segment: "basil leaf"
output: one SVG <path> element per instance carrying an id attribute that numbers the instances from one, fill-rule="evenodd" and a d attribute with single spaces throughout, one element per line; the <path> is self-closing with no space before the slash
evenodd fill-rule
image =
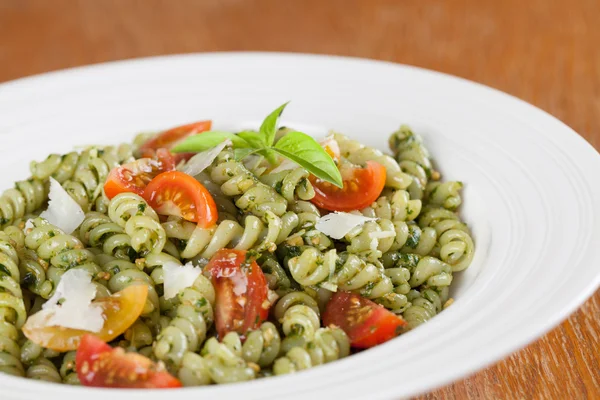
<path id="1" fill-rule="evenodd" d="M 212 131 L 207 131 L 187 138 L 182 142 L 173 147 L 171 151 L 175 153 L 182 152 L 200 152 L 214 147 L 227 139 L 231 140 L 235 148 L 246 148 L 251 146 L 242 138 L 230 132 Z"/>
<path id="2" fill-rule="evenodd" d="M 281 155 L 295 162 L 317 177 L 341 188 L 343 187 L 343 183 L 341 175 L 336 165 L 330 155 L 309 135 L 297 131 L 293 131 L 288 133 L 280 139 L 272 149 Z"/>
<path id="3" fill-rule="evenodd" d="M 289 101 L 279 107 L 266 117 L 262 123 L 260 127 L 259 131 L 263 136 L 263 141 L 267 147 L 273 145 L 277 129 L 278 120 Z"/>
<path id="4" fill-rule="evenodd" d="M 234 149 L 234 157 L 236 161 L 240 161 L 249 155 L 254 153 L 258 151 L 258 150 L 250 148 L 238 148 Z"/>
<path id="5" fill-rule="evenodd" d="M 237 133 L 237 136 L 243 139 L 248 143 L 251 148 L 258 149 L 263 148 L 267 146 L 262 135 L 257 132 L 253 131 L 244 131 Z"/>

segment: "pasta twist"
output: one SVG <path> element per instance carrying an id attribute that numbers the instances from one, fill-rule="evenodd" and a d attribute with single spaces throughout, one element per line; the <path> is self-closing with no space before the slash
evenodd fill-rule
<path id="1" fill-rule="evenodd" d="M 123 228 L 111 220 L 107 215 L 97 212 L 87 212 L 79 230 L 79 237 L 84 244 L 92 247 L 101 249 L 105 253 L 120 259 L 126 259 L 133 260 L 138 256 L 131 244 L 131 240 L 130 236 L 126 234 Z"/>
<path id="2" fill-rule="evenodd" d="M 242 358 L 248 362 L 256 364 L 261 367 L 267 367 L 273 362 L 280 352 L 281 344 L 281 339 L 278 331 L 275 325 L 270 322 L 263 322 L 259 329 L 248 332 L 242 345 L 242 339 L 237 332 L 231 332 L 225 335 L 223 342 L 231 349 L 236 349 L 236 353 L 240 353 Z"/>
<path id="3" fill-rule="evenodd" d="M 133 193 L 126 192 L 117 195 L 110 201 L 108 209 L 108 215 L 111 220 L 119 226 L 124 229 L 126 234 L 130 236 L 131 240 L 131 247 L 142 256 L 151 253 L 157 254 L 161 252 L 165 246 L 167 239 L 166 233 L 161 225 L 157 214 L 148 204 L 144 199 Z"/>
<path id="4" fill-rule="evenodd" d="M 325 288 L 334 291 L 338 289 L 357 292 L 370 299 L 377 299 L 387 294 L 389 298 L 394 297 L 392 281 L 383 271 L 374 265 L 366 262 L 356 255 L 348 253 L 342 253 L 338 256 L 336 250 L 329 250 L 324 254 L 313 248 L 306 248 L 301 255 L 288 260 L 288 268 L 293 278 L 303 286 L 309 286 L 320 285 Z"/>
<path id="5" fill-rule="evenodd" d="M 315 299 L 305 292 L 297 291 L 293 291 L 286 294 L 278 300 L 273 309 L 273 315 L 280 325 L 285 336 L 281 348 L 283 353 L 296 346 L 302 346 L 314 336 L 314 332 L 320 327 L 320 313 L 318 305 Z"/>
<path id="6" fill-rule="evenodd" d="M 296 168 L 274 173 L 268 173 L 260 177 L 260 181 L 276 190 L 276 192 L 283 196 L 288 202 L 292 202 L 298 199 L 303 200 L 309 200 L 313 198 L 315 194 L 313 187 L 308 178 L 310 174 L 304 168 Z"/>
<path id="7" fill-rule="evenodd" d="M 452 211 L 441 208 L 433 207 L 427 207 L 424 213 L 419 219 L 419 225 L 428 229 L 434 229 L 438 235 L 439 255 L 441 260 L 451 265 L 454 272 L 461 271 L 467 268 L 470 264 L 474 256 L 474 244 L 468 228 L 465 224 L 461 222 L 458 215 Z"/>
<path id="8" fill-rule="evenodd" d="M 440 176 L 438 172 L 433 169 L 429 153 L 423 144 L 421 137 L 417 135 L 407 126 L 403 125 L 389 137 L 389 146 L 393 153 L 402 170 L 413 178 L 411 184 L 408 189 L 412 199 L 422 199 L 427 184 L 430 179 L 438 180 Z"/>
<path id="9" fill-rule="evenodd" d="M 36 179 L 31 179 L 23 181 L 19 181 L 15 183 L 15 188 L 5 190 L 0 197 L 0 229 L 12 224 L 26 215 L 33 213 L 41 207 L 48 198 L 48 185 L 41 181 Z"/>
<path id="10" fill-rule="evenodd" d="M 438 292 L 432 289 L 425 289 L 421 291 L 413 290 L 409 292 L 407 297 L 411 304 L 403 313 L 404 318 L 408 324 L 409 329 L 412 329 L 429 320 L 441 311 L 444 304 L 448 298 L 448 288 L 446 287 Z"/>
<path id="11" fill-rule="evenodd" d="M 440 206 L 451 211 L 455 211 L 462 203 L 460 192 L 463 186 L 462 182 L 454 181 L 450 181 L 446 182 L 431 182 L 427 184 L 425 194 L 428 205 L 435 206 Z"/>
<path id="12" fill-rule="evenodd" d="M 105 280 L 107 277 L 96 263 L 94 254 L 90 251 L 85 249 L 80 240 L 71 235 L 66 234 L 60 229 L 40 217 L 32 221 L 34 227 L 25 237 L 25 248 L 30 251 L 25 253 L 28 258 L 20 264 L 26 272 L 25 279 L 30 290 L 46 299 L 50 296 L 66 270 L 73 268 L 83 269 L 89 272 L 92 277 L 97 280 Z"/>
<path id="13" fill-rule="evenodd" d="M 103 185 L 110 171 L 125 161 L 133 160 L 132 156 L 127 157 L 123 160 L 117 153 L 114 148 L 92 148 L 82 152 L 75 168 L 73 176 L 62 184 L 65 189 L 77 203 L 81 206 L 84 211 L 89 211 L 93 209 L 100 211 L 105 211 L 107 206 L 108 200 L 103 194 Z"/>
<path id="14" fill-rule="evenodd" d="M 297 224 L 297 216 L 291 212 L 287 212 L 280 217 L 268 210 L 263 217 L 265 222 L 253 215 L 246 216 L 243 228 L 236 220 L 224 220 L 214 227 L 205 229 L 197 227 L 197 225 L 183 220 L 172 220 L 163 224 L 167 237 L 177 239 L 184 242 L 185 246 L 179 255 L 183 258 L 191 259 L 197 256 L 208 259 L 222 248 L 230 247 L 241 250 L 253 249 L 259 252 L 273 252 L 278 244 L 285 240 Z"/>
<path id="15" fill-rule="evenodd" d="M 52 359 L 57 357 L 61 354 L 59 352 L 45 348 L 28 339 L 23 342 L 21 347 L 20 360 L 25 365 L 32 365 L 37 359 L 41 358 Z"/>
<path id="16" fill-rule="evenodd" d="M 344 331 L 337 327 L 330 328 L 321 328 L 316 331 L 313 339 L 303 347 L 294 347 L 287 352 L 286 355 L 276 360 L 273 367 L 273 374 L 279 375 L 292 373 L 336 360 L 350 355 L 350 341 Z"/>
<path id="17" fill-rule="evenodd" d="M 200 274 L 192 286 L 184 289 L 176 296 L 179 302 L 173 314 L 173 318 L 170 322 L 169 326 L 162 330 L 155 341 L 153 351 L 156 358 L 165 362 L 170 370 L 177 371 L 181 366 L 184 355 L 188 352 L 194 352 L 198 350 L 206 338 L 206 334 L 213 321 L 213 306 L 215 298 L 214 288 L 208 279 Z"/>
<path id="18" fill-rule="evenodd" d="M 282 266 L 274 255 L 270 253 L 264 253 L 258 261 L 258 262 L 267 280 L 269 289 L 276 291 L 285 291 L 291 288 L 292 284 L 290 280 Z"/>
<path id="19" fill-rule="evenodd" d="M 19 330 L 24 323 L 27 317 L 26 311 L 20 284 L 19 260 L 17 251 L 8 235 L 4 232 L 0 232 L 0 372 L 18 376 L 24 376 L 24 370 L 20 360 L 20 356 L 21 350 L 18 341 L 20 337 Z"/>
<path id="20" fill-rule="evenodd" d="M 64 383 L 72 385 L 81 385 L 76 371 L 76 351 L 70 351 L 65 353 L 62 359 L 61 364 L 59 371 L 61 377 L 63 382 Z"/>
<path id="21" fill-rule="evenodd" d="M 104 271 L 111 275 L 108 284 L 108 289 L 113 293 L 119 292 L 129 286 L 141 283 L 148 287 L 148 293 L 145 305 L 141 315 L 145 316 L 160 308 L 159 297 L 156 291 L 155 283 L 151 277 L 144 271 L 138 268 L 135 264 L 125 260 L 106 258 L 99 262 Z M 95 258 L 98 262 L 98 257 Z"/>
<path id="22" fill-rule="evenodd" d="M 289 203 L 288 207 L 290 211 L 296 214 L 298 219 L 298 224 L 286 241 L 288 245 L 297 246 L 304 245 L 313 246 L 322 251 L 333 247 L 333 242 L 323 233 L 314 228 L 321 215 L 317 207 L 307 201 L 300 200 Z"/>
<path id="23" fill-rule="evenodd" d="M 396 241 L 396 226 L 388 219 L 381 218 L 376 221 L 370 221 L 356 227 L 349 232 L 345 238 L 349 243 L 345 251 L 356 254 L 371 262 L 375 262 L 381 257 L 383 253 L 389 251 Z"/>
<path id="24" fill-rule="evenodd" d="M 212 181 L 209 174 L 204 171 L 194 177 L 209 191 L 209 192 L 213 198 L 217 207 L 219 220 L 220 221 L 228 219 L 231 220 L 236 220 L 240 213 L 233 200 L 230 196 L 225 195 L 221 189 L 221 186 Z"/>
<path id="25" fill-rule="evenodd" d="M 44 357 L 40 357 L 33 362 L 28 368 L 26 374 L 27 378 L 50 382 L 58 383 L 62 383 L 62 378 L 56 366 L 48 359 Z"/>
<path id="26" fill-rule="evenodd" d="M 219 343 L 215 337 L 211 337 L 206 342 L 201 354 L 204 359 L 208 373 L 212 381 L 216 383 L 229 383 L 240 382 L 254 379 L 259 368 L 256 365 L 253 369 L 242 357 L 242 350 L 241 346 L 235 348 L 232 343 Z"/>
<path id="27" fill-rule="evenodd" d="M 379 150 L 366 146 L 357 141 L 350 139 L 344 135 L 335 132 L 334 138 L 338 144 L 341 152 L 341 155 L 353 164 L 363 165 L 368 161 L 375 161 L 384 166 L 386 170 L 386 186 L 395 189 L 407 189 L 411 184 L 413 179 L 407 174 L 403 172 L 397 162 L 390 156 L 383 153 Z"/>
<path id="28" fill-rule="evenodd" d="M 392 221 L 411 221 L 417 218 L 421 211 L 422 205 L 421 200 L 411 200 L 409 193 L 404 190 L 393 190 L 387 189 L 382 192 L 380 197 L 370 206 L 361 210 L 360 213 L 367 217 L 376 218 L 383 218 Z"/>
<path id="29" fill-rule="evenodd" d="M 86 168 L 94 158 L 99 158 L 107 163 L 111 168 L 122 163 L 133 161 L 132 147 L 128 144 L 122 144 L 118 146 L 93 147 L 82 152 L 71 152 L 63 155 L 57 154 L 50 154 L 45 160 L 40 162 L 32 161 L 30 164 L 30 170 L 33 178 L 44 181 L 52 177 L 61 184 L 73 177 L 78 168 Z"/>
<path id="30" fill-rule="evenodd" d="M 262 218 L 269 211 L 277 216 L 281 216 L 287 211 L 287 202 L 285 198 L 279 194 L 276 190 L 260 181 L 254 174 L 247 170 L 243 164 L 232 159 L 221 163 L 218 157 L 213 164 L 211 171 L 211 177 L 213 181 L 221 186 L 222 193 L 228 196 L 232 196 L 236 199 L 235 204 L 242 212 L 252 214 Z"/>

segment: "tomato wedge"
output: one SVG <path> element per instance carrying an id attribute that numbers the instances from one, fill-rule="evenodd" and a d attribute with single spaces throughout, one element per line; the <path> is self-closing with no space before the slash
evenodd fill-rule
<path id="1" fill-rule="evenodd" d="M 161 148 L 170 149 L 178 143 L 189 136 L 210 130 L 212 126 L 212 121 L 208 120 L 191 123 L 181 126 L 175 127 L 165 131 L 150 139 L 140 146 L 140 151 L 144 154 L 149 154 L 144 151 L 151 150 L 157 150 Z"/>
<path id="2" fill-rule="evenodd" d="M 215 316 L 215 323 L 218 335 L 221 339 L 229 332 L 233 331 L 243 334 L 250 330 L 258 328 L 262 322 L 266 320 L 268 316 L 270 304 L 268 300 L 268 289 L 266 279 L 261 269 L 248 252 L 241 250 L 221 249 L 210 260 L 204 269 L 210 274 L 216 293 Z"/>
<path id="3" fill-rule="evenodd" d="M 214 225 L 218 219 L 218 214 L 215 202 L 211 195 L 208 191 L 202 184 L 192 177 L 182 172 L 176 171 L 169 171 L 158 175 L 148 184 L 143 194 L 144 198 L 149 204 L 158 214 L 178 216 L 186 220 L 197 223 L 200 228 L 208 228 Z"/>
<path id="4" fill-rule="evenodd" d="M 348 211 L 359 210 L 371 205 L 380 195 L 384 187 L 386 179 L 386 170 L 384 166 L 374 161 L 367 161 L 365 168 L 359 168 L 352 166 L 344 165 L 341 169 L 343 180 L 343 188 L 341 189 L 325 181 L 323 181 L 311 175 L 309 179 L 314 187 L 315 195 L 311 202 L 321 208 L 331 211 Z"/>
<path id="5" fill-rule="evenodd" d="M 167 149 L 158 149 L 154 154 L 153 158 L 142 158 L 115 168 L 110 171 L 104 186 L 104 191 L 107 197 L 111 199 L 117 195 L 124 192 L 133 192 L 141 196 L 147 184 L 155 177 L 162 172 L 174 170 L 176 165 L 176 161 L 173 155 Z"/>
<path id="6" fill-rule="evenodd" d="M 163 364 L 156 364 L 146 357 L 136 353 L 127 353 L 121 348 L 113 348 L 94 335 L 86 334 L 82 338 L 76 354 L 76 364 L 77 374 L 82 385 L 86 386 L 118 388 L 173 388 L 182 386 L 181 382 L 165 371 Z"/>
<path id="7" fill-rule="evenodd" d="M 143 310 L 148 292 L 148 286 L 141 285 L 132 285 L 110 296 L 95 300 L 93 303 L 98 304 L 102 307 L 105 322 L 101 331 L 94 334 L 105 341 L 110 341 L 124 332 L 135 322 Z M 82 336 L 90 332 L 89 331 L 55 326 L 46 326 L 44 322 L 46 318 L 41 313 L 37 313 L 28 318 L 22 329 L 25 336 L 33 342 L 46 348 L 62 352 L 77 349 Z"/>
<path id="8" fill-rule="evenodd" d="M 331 298 L 326 307 L 323 317 L 323 321 L 326 326 L 335 325 L 344 330 L 350 339 L 352 346 L 358 348 L 369 348 L 387 341 L 395 337 L 406 323 L 402 318 L 394 314 L 383 307 L 357 294 L 345 292 L 337 292 Z"/>

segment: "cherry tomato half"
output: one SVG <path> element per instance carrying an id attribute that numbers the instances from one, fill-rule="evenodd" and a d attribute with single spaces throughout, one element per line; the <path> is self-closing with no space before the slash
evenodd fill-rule
<path id="1" fill-rule="evenodd" d="M 321 208 L 331 211 L 348 211 L 359 210 L 371 205 L 380 195 L 384 187 L 386 179 L 386 171 L 384 166 L 374 161 L 367 161 L 365 168 L 359 168 L 346 166 L 341 169 L 343 180 L 343 188 L 341 189 L 327 182 L 321 180 L 311 175 L 310 180 L 314 188 L 315 195 L 311 202 Z"/>
<path id="2" fill-rule="evenodd" d="M 197 223 L 200 228 L 207 228 L 212 226 L 216 223 L 218 216 L 216 205 L 211 195 L 208 191 L 202 184 L 192 177 L 182 172 L 176 171 L 169 171 L 158 175 L 149 183 L 143 193 L 143 197 L 158 214 L 178 216 L 186 220 Z"/>
<path id="3" fill-rule="evenodd" d="M 397 336 L 399 329 L 407 324 L 404 320 L 381 306 L 357 294 L 345 292 L 337 292 L 332 297 L 328 303 L 325 311 L 323 315 L 323 321 L 325 325 L 335 325 L 344 330 L 350 339 L 352 346 L 358 348 L 369 348 L 387 341 Z"/>
<path id="4" fill-rule="evenodd" d="M 227 333 L 233 331 L 244 334 L 249 330 L 258 328 L 262 322 L 266 320 L 268 316 L 270 304 L 268 300 L 268 289 L 266 279 L 261 269 L 245 250 L 220 249 L 210 260 L 205 269 L 211 276 L 216 293 L 215 318 L 215 324 L 219 337 L 223 338 Z"/>
<path id="5" fill-rule="evenodd" d="M 152 138 L 139 147 L 143 155 L 145 150 L 157 150 L 161 148 L 171 149 L 176 144 L 189 136 L 201 133 L 211 129 L 212 123 L 209 119 L 205 121 L 201 121 L 173 128 L 163 132 Z"/>
<path id="6" fill-rule="evenodd" d="M 104 324 L 101 330 L 94 334 L 103 340 L 110 341 L 124 332 L 135 322 L 143 310 L 147 298 L 148 286 L 141 285 L 132 285 L 110 296 L 94 300 L 93 304 L 99 304 L 103 310 Z M 22 329 L 25 336 L 33 342 L 46 348 L 62 352 L 77 349 L 82 336 L 90 332 L 83 330 L 53 326 L 45 326 L 43 314 L 37 313 L 29 317 Z"/>
<path id="7" fill-rule="evenodd" d="M 124 192 L 133 192 L 141 196 L 147 184 L 155 177 L 162 172 L 174 170 L 176 165 L 176 161 L 173 155 L 167 149 L 158 149 L 154 154 L 153 158 L 142 158 L 115 168 L 110 171 L 104 186 L 104 191 L 107 197 L 111 199 L 117 195 Z"/>
<path id="8" fill-rule="evenodd" d="M 82 385 L 86 386 L 120 388 L 173 388 L 182 386 L 181 382 L 164 370 L 164 366 L 155 363 L 146 357 L 136 353 L 127 353 L 121 348 L 112 348 L 98 337 L 86 333 L 82 338 L 76 354 L 76 364 L 77 374 Z"/>

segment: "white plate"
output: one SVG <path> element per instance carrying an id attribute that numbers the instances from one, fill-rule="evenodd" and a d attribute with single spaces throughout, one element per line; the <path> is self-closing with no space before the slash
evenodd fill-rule
<path id="1" fill-rule="evenodd" d="M 185 389 L 167 393 L 177 399 L 224 398 L 240 399 L 301 398 L 379 399 L 413 395 L 450 382 L 481 369 L 524 346 L 562 321 L 594 292 L 600 280 L 600 223 L 600 188 L 595 177 L 600 169 L 600 158 L 594 149 L 567 126 L 531 105 L 484 86 L 439 73 L 387 63 L 336 57 L 282 54 L 226 53 L 154 58 L 113 63 L 47 74 L 0 85 L 1 186 L 9 187 L 15 179 L 26 178 L 28 161 L 83 144 L 127 141 L 136 132 L 163 128 L 203 118 L 213 118 L 218 129 L 257 124 L 267 113 L 286 100 L 292 100 L 282 122 L 320 135 L 332 128 L 385 150 L 388 134 L 405 122 L 421 133 L 445 177 L 465 181 L 465 201 L 463 214 L 474 231 L 477 248 L 474 264 L 456 279 L 455 304 L 426 324 L 386 344 L 334 363 L 290 376 L 259 380 L 248 383 Z M 161 399 L 166 393 L 151 391 L 111 391 L 55 385 L 0 375 L 3 398 L 33 399 L 43 395 L 46 400 L 84 395 L 86 399 Z"/>

